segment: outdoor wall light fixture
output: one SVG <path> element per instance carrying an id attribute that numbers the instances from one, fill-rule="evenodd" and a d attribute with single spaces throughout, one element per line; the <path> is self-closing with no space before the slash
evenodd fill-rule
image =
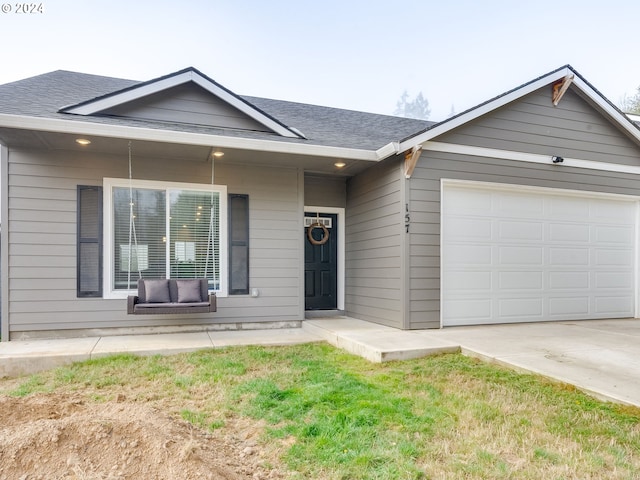
<path id="1" fill-rule="evenodd" d="M 552 157 L 552 161 L 554 164 L 558 164 L 563 162 L 564 161 L 563 157 L 558 156 L 554 156 Z"/>

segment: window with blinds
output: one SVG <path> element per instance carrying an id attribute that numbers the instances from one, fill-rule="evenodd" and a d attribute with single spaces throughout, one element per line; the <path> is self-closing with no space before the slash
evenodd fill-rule
<path id="1" fill-rule="evenodd" d="M 219 291 L 220 283 L 220 238 L 219 217 L 219 193 L 197 192 L 185 190 L 172 190 L 170 196 L 169 235 L 168 239 L 170 254 L 170 278 L 207 278 L 211 289 Z"/>
<path id="2" fill-rule="evenodd" d="M 157 182 L 134 181 L 131 187 L 116 180 L 110 180 L 115 184 L 110 187 L 111 198 L 112 228 L 109 260 L 112 292 L 136 290 L 138 278 L 208 278 L 211 291 L 226 292 L 226 284 L 222 280 L 226 275 L 226 193 L 223 186 L 213 187 L 209 190 L 204 190 L 202 185 L 174 184 L 164 186 Z"/>
<path id="3" fill-rule="evenodd" d="M 162 190 L 131 188 L 131 195 L 128 187 L 114 187 L 113 192 L 114 238 L 113 287 L 117 290 L 127 290 L 137 288 L 137 281 L 139 277 L 166 278 L 166 192 Z"/>

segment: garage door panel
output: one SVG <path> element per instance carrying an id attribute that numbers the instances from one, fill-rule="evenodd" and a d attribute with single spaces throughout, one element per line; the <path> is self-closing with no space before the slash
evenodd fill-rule
<path id="1" fill-rule="evenodd" d="M 494 196 L 494 204 L 498 207 L 493 209 L 498 215 L 504 217 L 513 216 L 517 218 L 539 218 L 543 212 L 545 207 L 543 199 L 531 196 L 523 196 L 516 193 L 513 194 L 505 193 L 500 196 Z"/>
<path id="2" fill-rule="evenodd" d="M 446 228 L 445 235 L 464 240 L 491 240 L 492 236 L 492 222 L 490 218 L 485 219 L 481 218 L 472 218 L 458 217 L 453 219 L 444 227 Z"/>
<path id="3" fill-rule="evenodd" d="M 634 253 L 632 249 L 610 249 L 599 248 L 595 249 L 594 248 L 595 256 L 594 262 L 596 266 L 619 266 L 625 268 L 634 263 Z"/>
<path id="4" fill-rule="evenodd" d="M 589 202 L 585 202 L 583 198 L 578 198 L 554 197 L 549 199 L 549 209 L 551 218 L 562 220 L 572 220 L 578 217 L 583 218 L 589 216 L 590 212 Z"/>
<path id="5" fill-rule="evenodd" d="M 616 223 L 618 222 L 627 223 L 627 219 L 635 215 L 635 211 L 636 205 L 632 202 L 625 202 L 627 203 L 616 201 L 593 200 L 590 202 L 591 210 L 591 215 L 593 220 L 604 223 Z"/>
<path id="6" fill-rule="evenodd" d="M 587 248 L 571 248 L 549 247 L 549 263 L 551 267 L 574 266 L 588 266 L 590 261 L 590 250 Z"/>
<path id="7" fill-rule="evenodd" d="M 470 271 L 459 272 L 451 271 L 446 273 L 445 283 L 452 286 L 449 293 L 453 295 L 464 294 L 475 294 L 481 291 L 482 293 L 489 294 L 492 289 L 492 273 L 489 271 Z"/>
<path id="8" fill-rule="evenodd" d="M 462 245 L 449 245 L 444 248 L 445 254 L 450 260 L 450 265 L 492 265 L 492 247 L 489 245 L 472 245 L 464 244 Z"/>
<path id="9" fill-rule="evenodd" d="M 499 299 L 498 304 L 499 318 L 504 319 L 507 321 L 512 318 L 527 317 L 533 320 L 540 320 L 543 314 L 544 302 L 542 298 L 511 298 L 509 299 Z"/>
<path id="10" fill-rule="evenodd" d="M 567 194 L 549 189 L 519 191 L 494 187 L 466 185 L 444 185 L 442 215 L 443 228 L 442 245 L 442 317 L 444 325 L 457 325 L 599 318 L 616 318 L 633 316 L 635 304 L 636 220 L 636 202 L 616 199 Z M 467 203 L 482 201 L 484 209 Z"/>
<path id="11" fill-rule="evenodd" d="M 588 289 L 590 284 L 590 271 L 583 271 L 567 272 L 562 271 L 558 272 L 549 272 L 549 283 L 548 285 L 549 289 L 554 291 L 563 290 Z"/>
<path id="12" fill-rule="evenodd" d="M 542 247 L 525 247 L 503 246 L 499 248 L 499 259 L 500 265 L 509 266 L 514 266 L 518 265 L 522 266 L 539 265 L 543 265 L 544 251 Z"/>
<path id="13" fill-rule="evenodd" d="M 502 241 L 514 240 L 521 241 L 542 241 L 544 234 L 544 225 L 539 222 L 499 221 L 499 232 L 498 239 Z"/>
<path id="14" fill-rule="evenodd" d="M 590 296 L 574 296 L 572 297 L 553 297 L 549 299 L 549 313 L 550 319 L 557 319 L 553 317 L 563 316 L 562 319 L 573 318 L 576 314 L 586 316 L 589 314 L 590 306 Z"/>
<path id="15" fill-rule="evenodd" d="M 492 206 L 492 194 L 490 191 L 476 190 L 467 190 L 465 191 L 458 191 L 453 195 L 448 196 L 445 191 L 445 200 L 441 208 L 446 213 L 446 208 L 454 212 L 458 215 L 472 214 L 470 215 L 480 214 L 491 210 Z"/>
<path id="16" fill-rule="evenodd" d="M 609 316 L 614 317 L 626 317 L 633 316 L 633 299 L 627 296 L 600 296 L 595 298 L 595 312 L 602 317 L 605 318 Z"/>
<path id="17" fill-rule="evenodd" d="M 617 245 L 627 245 L 632 242 L 635 234 L 635 229 L 630 227 L 622 226 L 595 226 L 595 242 L 606 243 Z"/>
<path id="18" fill-rule="evenodd" d="M 633 278 L 630 273 L 618 272 L 595 272 L 595 289 L 606 289 L 610 288 L 617 289 L 631 289 L 633 285 Z"/>
<path id="19" fill-rule="evenodd" d="M 460 325 L 478 323 L 485 323 L 493 317 L 492 312 L 492 303 L 490 299 L 468 299 L 466 300 L 460 299 L 451 303 L 449 314 L 454 323 Z"/>
<path id="20" fill-rule="evenodd" d="M 531 290 L 538 290 L 542 291 L 544 285 L 543 278 L 543 273 L 538 271 L 530 272 L 523 271 L 511 272 L 504 272 L 504 271 L 497 274 L 499 279 L 498 284 L 498 288 L 504 290 L 516 290 L 520 289 Z"/>
<path id="21" fill-rule="evenodd" d="M 590 229 L 588 225 L 571 224 L 563 223 L 553 223 L 549 225 L 549 240 L 552 242 L 561 242 L 573 244 L 578 243 L 588 243 L 590 240 Z"/>

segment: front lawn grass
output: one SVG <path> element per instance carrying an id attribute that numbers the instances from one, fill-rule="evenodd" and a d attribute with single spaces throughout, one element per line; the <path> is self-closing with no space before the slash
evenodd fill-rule
<path id="1" fill-rule="evenodd" d="M 232 418 L 250 419 L 263 426 L 262 443 L 278 452 L 292 473 L 292 478 L 345 479 L 640 479 L 640 409 L 600 402 L 567 386 L 555 384 L 534 375 L 525 375 L 456 354 L 376 365 L 323 344 L 275 348 L 241 347 L 169 356 L 140 357 L 120 355 L 79 363 L 22 379 L 0 381 L 1 393 L 23 396 L 39 392 L 77 392 L 94 401 L 108 401 L 126 396 L 127 400 L 149 402 L 210 432 L 226 429 Z"/>

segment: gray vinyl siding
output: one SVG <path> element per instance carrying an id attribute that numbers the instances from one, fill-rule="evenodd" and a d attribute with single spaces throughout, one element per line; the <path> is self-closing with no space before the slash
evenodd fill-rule
<path id="1" fill-rule="evenodd" d="M 159 93 L 112 108 L 104 112 L 104 114 L 145 120 L 174 122 L 199 125 L 257 131 L 269 131 L 266 127 L 195 84 L 184 84 Z"/>
<path id="2" fill-rule="evenodd" d="M 128 170 L 126 157 L 80 155 L 72 152 L 9 151 L 8 225 L 2 227 L 8 238 L 9 259 L 8 270 L 8 310 L 11 334 L 50 331 L 63 329 L 83 330 L 130 327 L 301 320 L 303 309 L 300 298 L 301 264 L 300 234 L 302 230 L 300 176 L 297 169 L 216 165 L 216 184 L 226 184 L 229 193 L 248 194 L 250 199 L 250 286 L 261 290 L 258 298 L 240 295 L 218 299 L 218 312 L 209 317 L 205 315 L 175 316 L 126 316 L 126 299 L 76 298 L 76 185 L 102 185 L 103 177 L 126 178 Z M 176 182 L 197 183 L 211 177 L 210 162 L 174 161 L 134 157 L 134 170 L 148 172 L 144 179 Z"/>
<path id="3" fill-rule="evenodd" d="M 440 209 L 441 179 L 454 179 L 555 188 L 632 195 L 637 196 L 640 191 L 640 177 L 627 174 L 596 171 L 506 160 L 475 157 L 447 153 L 425 152 L 409 181 L 410 185 L 411 224 L 410 231 L 410 329 L 440 328 Z M 640 151 L 637 156 L 637 161 L 640 165 Z"/>
<path id="4" fill-rule="evenodd" d="M 514 103 L 505 106 L 434 140 L 441 142 L 547 155 L 631 165 L 637 165 L 637 146 L 575 92 L 570 89 L 565 93 L 558 106 L 554 107 L 551 101 L 551 86 L 547 86 L 526 96 Z"/>
<path id="5" fill-rule="evenodd" d="M 346 204 L 346 177 L 336 177 L 305 175 L 304 180 L 304 199 L 306 206 L 320 206 L 327 207 L 344 208 Z"/>
<path id="6" fill-rule="evenodd" d="M 403 227 L 401 186 L 401 169 L 397 159 L 390 159 L 351 179 L 348 184 L 347 193 L 346 226 L 346 279 L 345 306 L 347 314 L 353 317 L 398 328 L 402 328 L 402 275 L 401 248 Z"/>

